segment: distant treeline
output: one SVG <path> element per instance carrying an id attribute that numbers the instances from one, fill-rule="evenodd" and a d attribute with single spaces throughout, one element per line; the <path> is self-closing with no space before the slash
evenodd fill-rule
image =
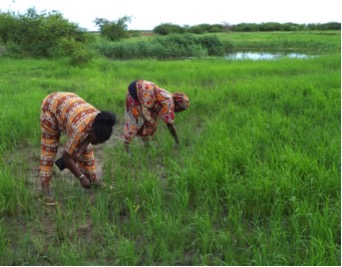
<path id="1" fill-rule="evenodd" d="M 320 24 L 307 24 L 285 23 L 268 22 L 266 23 L 257 24 L 255 23 L 242 23 L 234 25 L 231 25 L 227 23 L 219 24 L 201 24 L 193 26 L 181 26 L 170 23 L 166 23 L 156 26 L 153 30 L 154 34 L 167 35 L 177 33 L 191 33 L 198 34 L 224 32 L 234 31 L 235 32 L 258 32 L 281 31 L 298 31 L 331 30 L 341 30 L 341 22 L 332 22 Z"/>
<path id="2" fill-rule="evenodd" d="M 56 11 L 39 13 L 32 7 L 23 14 L 8 12 L 0 12 L 0 56 L 4 55 L 21 58 L 28 57 L 42 57 L 46 58 L 69 57 L 72 64 L 83 64 L 88 62 L 99 55 L 114 59 L 156 58 L 161 59 L 215 56 L 221 56 L 233 49 L 233 44 L 228 40 L 222 41 L 215 34 L 224 32 L 283 31 L 318 30 L 340 30 L 341 24 L 333 22 L 324 24 L 314 24 L 302 25 L 290 23 L 282 24 L 278 23 L 244 24 L 231 25 L 227 24 L 204 24 L 183 27 L 168 23 L 157 26 L 153 30 L 155 37 L 150 40 L 146 39 L 131 43 L 119 42 L 123 39 L 133 37 L 140 37 L 143 32 L 127 30 L 127 23 L 132 19 L 126 16 L 114 21 L 98 18 L 95 21 L 100 30 L 99 35 L 90 33 L 64 18 L 62 14 Z M 209 36 L 204 33 L 215 33 Z M 289 47 L 287 43 L 281 46 Z"/>

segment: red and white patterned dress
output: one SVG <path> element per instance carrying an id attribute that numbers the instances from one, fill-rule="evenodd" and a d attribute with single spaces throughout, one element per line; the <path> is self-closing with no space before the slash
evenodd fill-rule
<path id="1" fill-rule="evenodd" d="M 136 85 L 137 93 L 139 101 L 135 100 L 128 92 L 126 102 L 124 137 L 126 142 L 130 142 L 136 135 L 144 137 L 145 136 L 151 136 L 157 131 L 157 118 L 161 119 L 168 124 L 173 124 L 175 116 L 174 113 L 174 109 L 173 94 L 159 87 L 151 82 L 143 80 L 137 80 Z"/>

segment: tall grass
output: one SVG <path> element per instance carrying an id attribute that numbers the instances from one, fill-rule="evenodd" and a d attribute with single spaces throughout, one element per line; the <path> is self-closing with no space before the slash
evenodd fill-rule
<path id="1" fill-rule="evenodd" d="M 6 265 L 340 265 L 340 203 L 340 150 L 340 109 L 340 53 L 305 59 L 282 59 L 275 61 L 227 61 L 222 59 L 170 61 L 108 61 L 99 59 L 82 67 L 72 67 L 64 60 L 17 60 L 1 59 L 0 110 L 0 167 L 0 213 L 0 263 Z M 85 192 L 71 175 L 55 172 L 52 189 L 58 202 L 56 207 L 44 207 L 36 195 L 34 184 L 38 174 L 31 170 L 39 165 L 39 108 L 41 100 L 49 93 L 59 90 L 76 92 L 98 108 L 115 111 L 120 119 L 110 142 L 95 151 L 95 158 L 103 158 L 105 188 Z M 184 91 L 190 96 L 191 106 L 188 111 L 176 115 L 175 126 L 182 142 L 177 148 L 162 122 L 149 146 L 145 148 L 137 138 L 132 141 L 130 155 L 123 150 L 122 135 L 126 89 L 131 81 L 140 78 L 150 80 L 170 91 Z"/>

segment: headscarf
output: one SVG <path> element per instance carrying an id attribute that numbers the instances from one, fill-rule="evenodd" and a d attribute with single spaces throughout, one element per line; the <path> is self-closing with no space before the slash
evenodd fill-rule
<path id="1" fill-rule="evenodd" d="M 183 93 L 179 92 L 177 92 L 173 94 L 173 98 L 174 102 L 178 102 L 176 103 L 185 110 L 186 109 L 190 106 L 190 104 L 188 96 Z"/>

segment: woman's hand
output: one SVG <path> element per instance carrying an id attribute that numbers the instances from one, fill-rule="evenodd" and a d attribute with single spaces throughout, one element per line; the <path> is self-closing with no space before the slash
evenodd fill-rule
<path id="1" fill-rule="evenodd" d="M 82 175 L 82 172 L 81 172 L 76 164 L 75 159 L 70 155 L 64 151 L 63 154 L 63 160 L 66 166 L 74 175 L 76 177 L 80 180 L 81 185 L 85 188 L 89 188 L 90 186 L 90 182 L 89 178 L 84 175 L 85 176 L 81 179 L 78 178 Z"/>
<path id="2" fill-rule="evenodd" d="M 91 183 L 87 176 L 84 175 L 82 179 L 80 179 L 80 182 L 83 188 L 89 188 L 91 187 Z"/>

